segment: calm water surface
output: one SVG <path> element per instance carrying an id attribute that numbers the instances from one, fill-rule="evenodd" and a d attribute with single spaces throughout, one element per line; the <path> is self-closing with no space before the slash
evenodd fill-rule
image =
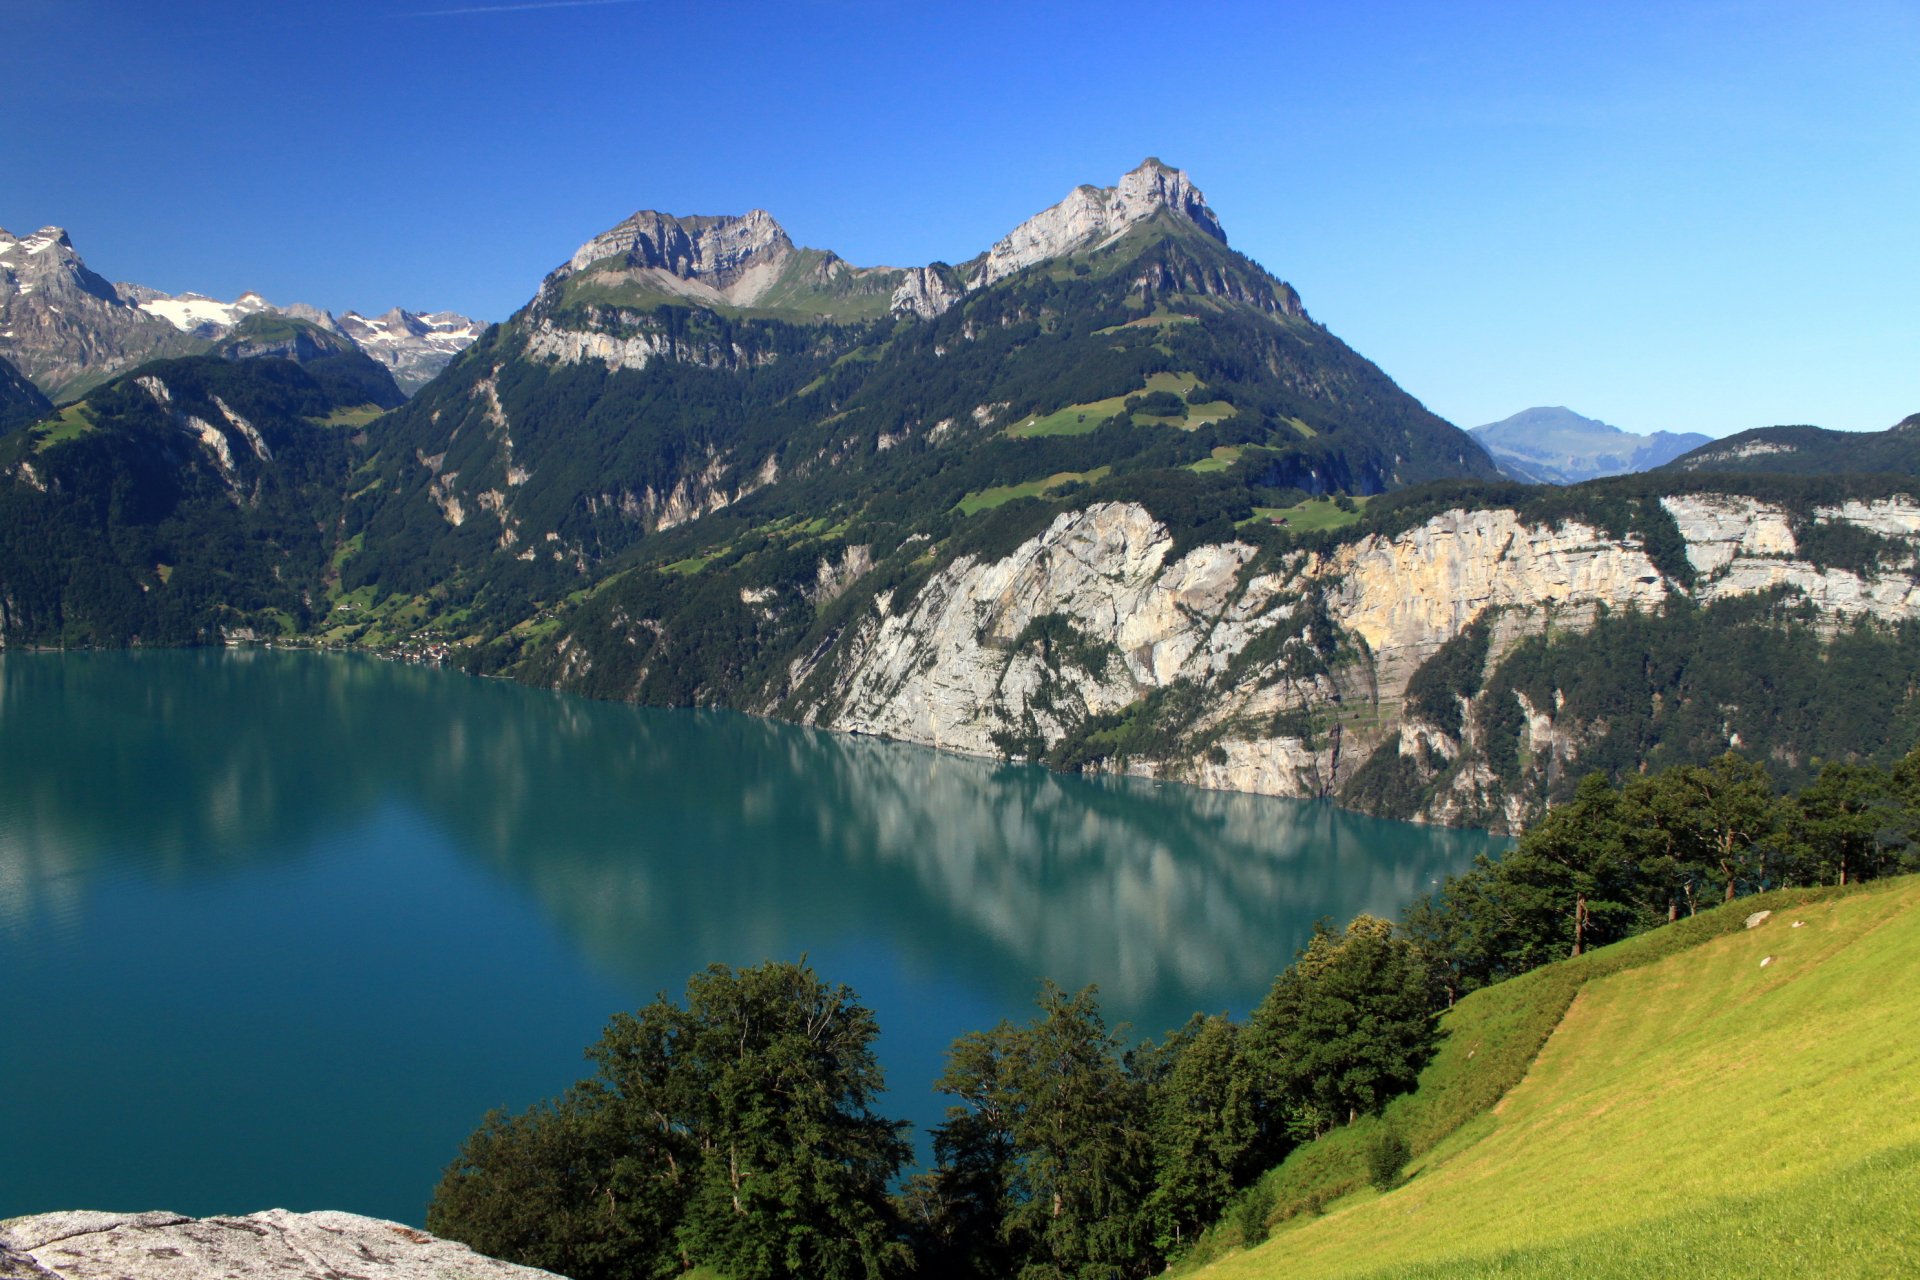
<path id="1" fill-rule="evenodd" d="M 431 669 L 308 653 L 0 655 L 0 1217 L 60 1208 L 167 1209 L 193 1214 L 335 1207 L 418 1223 L 438 1172 L 488 1107 L 521 1107 L 574 1081 L 608 1014 L 681 989 L 698 967 L 807 956 L 826 978 L 852 986 L 880 1017 L 891 1113 L 927 1126 L 942 1110 L 930 1087 L 956 1034 L 1028 1014 L 1037 979 L 1099 984 L 1109 1019 L 1155 1035 L 1197 1010 L 1248 1011 L 1320 917 L 1391 912 L 1497 840 L 1360 818 L 1330 807 L 1114 779 L 1079 779 L 721 714 L 595 704 Z"/>

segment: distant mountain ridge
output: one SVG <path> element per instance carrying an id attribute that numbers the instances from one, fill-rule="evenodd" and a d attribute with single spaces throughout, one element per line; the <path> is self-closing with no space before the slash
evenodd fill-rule
<path id="1" fill-rule="evenodd" d="M 1920 476 L 1920 414 L 1911 415 L 1883 432 L 1838 431 L 1807 425 L 1777 426 L 1754 429 L 1712 441 L 1673 460 L 1667 469 L 1683 471 L 1813 474 L 1857 474 L 1881 472 Z"/>
<path id="2" fill-rule="evenodd" d="M 1529 483 L 1570 484 L 1591 479 L 1652 469 L 1711 440 L 1705 434 L 1658 432 L 1647 435 L 1631 433 L 1560 406 L 1529 408 L 1498 422 L 1475 427 L 1470 431 L 1509 477 Z"/>
<path id="3" fill-rule="evenodd" d="M 371 320 L 351 311 L 338 319 L 323 309 L 300 303 L 277 305 L 250 291 L 228 303 L 194 292 L 174 294 L 131 282 L 110 282 L 86 266 L 63 228 L 48 226 L 22 239 L 0 228 L 0 352 L 51 398 L 68 400 L 145 360 L 198 353 L 252 315 L 277 314 L 308 322 L 341 335 L 392 370 L 399 385 L 409 392 L 423 385 L 486 328 L 483 324 L 448 311 L 419 315 L 397 309 Z"/>

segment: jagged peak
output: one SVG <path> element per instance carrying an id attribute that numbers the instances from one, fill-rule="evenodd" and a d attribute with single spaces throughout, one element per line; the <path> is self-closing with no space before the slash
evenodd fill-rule
<path id="1" fill-rule="evenodd" d="M 779 223 L 764 209 L 753 209 L 742 215 L 675 215 L 653 210 L 641 210 L 582 245 L 572 256 L 564 271 L 575 271 L 608 258 L 623 259 L 625 266 L 662 269 L 682 278 L 711 281 L 720 287 L 752 260 L 792 251 L 793 243 Z"/>
<path id="2" fill-rule="evenodd" d="M 19 246 L 27 254 L 36 255 L 50 248 L 63 248 L 71 252 L 73 247 L 68 233 L 64 228 L 54 225 L 47 225 L 25 237 L 16 238 L 0 232 L 8 241 Z"/>
<path id="3" fill-rule="evenodd" d="M 1184 220 L 1225 245 L 1226 233 L 1204 197 L 1185 172 L 1150 156 L 1111 187 L 1077 186 L 1065 199 L 1023 222 L 990 248 L 978 284 L 986 286 L 1037 263 L 1100 245 L 1119 237 L 1132 227 L 1165 211 Z"/>

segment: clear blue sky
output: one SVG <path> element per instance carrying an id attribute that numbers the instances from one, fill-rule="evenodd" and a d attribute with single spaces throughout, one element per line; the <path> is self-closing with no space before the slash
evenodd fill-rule
<path id="1" fill-rule="evenodd" d="M 797 239 L 867 265 L 965 259 L 1083 180 L 1106 184 L 1149 153 L 1190 171 L 1240 248 L 1299 289 L 1310 311 L 1443 416 L 1468 427 L 1537 404 L 1561 403 L 1628 428 L 1728 432 L 1781 421 L 1878 430 L 1920 406 L 1920 7 L 1913 3 L 1269 4 L 664 3 L 647 0 L 337 0 L 309 5 L 8 0 L 0 45 L 0 224 L 18 233 L 57 222 L 106 276 L 230 298 L 245 289 L 338 309 L 447 308 L 503 319 L 576 244 L 640 207 L 703 213 L 769 208 Z"/>

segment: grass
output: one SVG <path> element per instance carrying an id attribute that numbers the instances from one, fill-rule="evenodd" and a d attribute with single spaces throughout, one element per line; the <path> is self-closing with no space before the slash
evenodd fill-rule
<path id="1" fill-rule="evenodd" d="M 83 403 L 75 403 L 62 408 L 57 415 L 34 426 L 34 451 L 39 452 L 80 437 L 96 429 L 96 425 L 90 409 Z"/>
<path id="2" fill-rule="evenodd" d="M 324 428 L 357 428 L 368 424 L 388 411 L 375 404 L 367 404 L 337 408 L 325 417 L 313 417 L 306 420 L 312 425 Z"/>
<path id="3" fill-rule="evenodd" d="M 1182 1270 L 1220 1280 L 1260 1277 L 1751 1274 L 1892 1275 L 1920 1271 L 1920 1225 L 1911 1210 L 1920 1151 L 1920 1017 L 1920 878 L 1908 877 L 1852 891 L 1799 890 L 1752 898 L 1471 995 L 1445 1017 L 1448 1037 L 1414 1093 L 1389 1106 L 1384 1120 L 1408 1136 L 1416 1153 L 1407 1183 L 1383 1196 L 1366 1189 L 1362 1147 L 1378 1121 L 1352 1125 L 1302 1149 L 1267 1177 L 1285 1222 L 1266 1246 L 1234 1253 L 1222 1227 Z M 1748 912 L 1775 911 L 1760 929 L 1742 927 Z"/>
<path id="4" fill-rule="evenodd" d="M 1275 451 L 1262 446 L 1241 444 L 1214 447 L 1209 457 L 1187 465 L 1184 470 L 1202 474 L 1225 471 L 1249 453 L 1274 457 Z M 1243 520 L 1242 524 L 1252 522 Z"/>
<path id="5" fill-rule="evenodd" d="M 1162 307 L 1157 307 L 1153 313 L 1118 325 L 1109 326 L 1095 331 L 1095 336 L 1106 336 L 1126 330 L 1148 328 L 1163 328 L 1185 324 L 1199 323 L 1198 317 L 1171 312 Z"/>
<path id="6" fill-rule="evenodd" d="M 1040 497 L 1050 491 L 1075 482 L 1091 484 L 1103 479 L 1111 470 L 1107 465 L 1087 471 L 1056 473 L 1047 477 L 1015 485 L 993 487 L 970 494 L 960 500 L 955 509 L 963 515 L 970 516 L 984 510 L 992 509 L 1017 498 Z"/>
<path id="7" fill-rule="evenodd" d="M 707 554 L 694 556 L 659 566 L 660 572 L 681 576 L 691 576 L 700 572 L 721 553 L 716 551 Z"/>
<path id="8" fill-rule="evenodd" d="M 1124 412 L 1126 399 L 1156 391 L 1167 391 L 1184 398 L 1200 381 L 1190 372 L 1152 374 L 1141 389 L 1097 401 L 1072 405 L 1045 415 L 1033 415 L 1007 428 L 1007 435 L 1016 438 L 1086 434 L 1096 429 L 1107 419 Z M 1232 405 L 1223 400 L 1190 405 L 1186 417 L 1137 416 L 1135 422 L 1192 429 L 1232 417 L 1236 411 Z"/>
<path id="9" fill-rule="evenodd" d="M 1355 510 L 1343 512 L 1332 498 L 1314 498 L 1286 508 L 1255 507 L 1253 517 L 1239 523 L 1243 525 L 1261 521 L 1274 521 L 1285 518 L 1289 530 L 1307 532 L 1338 528 L 1355 523 L 1360 519 L 1369 498 L 1364 495 L 1352 499 Z M 1217 457 L 1221 450 L 1214 450 Z"/>

